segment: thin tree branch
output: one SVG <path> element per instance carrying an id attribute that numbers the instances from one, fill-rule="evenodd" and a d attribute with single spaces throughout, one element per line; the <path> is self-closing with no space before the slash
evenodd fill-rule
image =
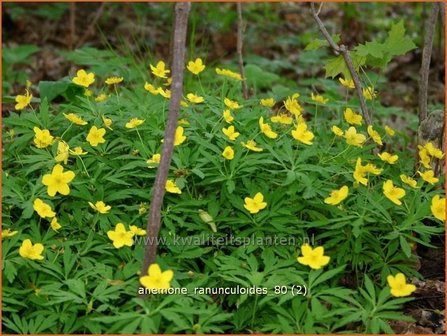
<path id="1" fill-rule="evenodd" d="M 160 163 L 158 167 L 153 189 L 152 201 L 150 207 L 147 228 L 148 243 L 145 247 L 144 257 L 140 275 L 142 276 L 147 273 L 149 265 L 155 262 L 158 244 L 158 236 L 161 224 L 161 209 L 165 192 L 165 188 L 174 146 L 174 141 L 183 90 L 183 79 L 185 63 L 186 43 L 186 38 L 188 19 L 191 3 L 187 2 L 179 3 L 175 4 L 175 14 L 172 69 L 172 83 L 171 88 L 172 92 L 170 101 L 169 114 L 164 136 L 164 140 Z M 143 297 L 146 295 L 138 295 Z"/>
<path id="2" fill-rule="evenodd" d="M 372 124 L 371 116 L 370 116 L 363 93 L 361 84 L 360 79 L 350 56 L 349 51 L 344 45 L 340 45 L 340 51 L 350 72 L 352 78 L 354 82 L 356 91 L 359 98 L 360 105 L 363 117 L 365 120 L 365 122 L 368 126 Z"/>
<path id="3" fill-rule="evenodd" d="M 244 99 L 248 99 L 249 95 L 246 81 L 245 74 L 242 49 L 243 51 L 243 45 L 244 25 L 242 17 L 242 5 L 240 2 L 236 3 L 237 7 L 237 50 L 239 66 L 240 71 L 242 79 L 242 83 L 241 81 L 243 94 Z"/>
<path id="4" fill-rule="evenodd" d="M 321 32 L 336 55 L 342 54 L 344 60 L 350 72 L 353 81 L 355 85 L 356 90 L 359 100 L 362 114 L 366 124 L 369 126 L 372 122 L 363 94 L 361 82 L 358 74 L 356 70 L 351 57 L 349 51 L 347 47 L 343 45 L 337 45 L 332 38 L 325 27 L 324 24 L 319 17 L 317 12 L 315 11 L 315 7 L 314 3 L 311 3 L 311 8 L 312 14 Z"/>
<path id="5" fill-rule="evenodd" d="M 428 88 L 428 83 L 430 66 L 433 44 L 434 35 L 438 14 L 440 7 L 439 3 L 433 3 L 431 11 L 429 16 L 425 24 L 425 29 L 424 44 L 422 54 L 422 60 L 420 72 L 419 91 L 419 123 L 427 118 Z"/>
<path id="6" fill-rule="evenodd" d="M 331 36 L 328 32 L 318 15 L 321 8 L 318 10 L 318 14 L 315 10 L 315 6 L 314 3 L 311 3 L 311 8 L 313 16 L 315 20 L 316 21 L 320 31 L 326 39 L 335 54 L 335 55 L 339 55 L 340 50 L 339 46 L 335 43 Z"/>
<path id="7" fill-rule="evenodd" d="M 101 16 L 104 10 L 106 3 L 102 2 L 97 11 L 93 19 L 88 27 L 85 31 L 84 35 L 79 39 L 76 45 L 78 48 L 82 46 L 90 36 L 92 33 L 94 28 Z"/>

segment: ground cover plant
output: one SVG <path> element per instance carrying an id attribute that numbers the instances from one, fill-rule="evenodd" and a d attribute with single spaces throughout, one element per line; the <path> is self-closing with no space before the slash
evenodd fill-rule
<path id="1" fill-rule="evenodd" d="M 141 59 L 132 54 L 86 47 L 61 53 L 74 67 L 60 79 L 30 83 L 3 99 L 10 107 L 3 121 L 2 327 L 6 333 L 275 333 L 394 333 L 398 322 L 414 323 L 415 319 L 404 311 L 421 289 L 420 248 L 436 249 L 434 242 L 444 234 L 445 206 L 442 140 L 436 139 L 417 143 L 412 135 L 418 130 L 418 116 L 381 103 L 381 92 L 389 89 L 383 73 L 392 60 L 421 47 L 406 31 L 404 20 L 394 20 L 388 26 L 385 34 L 351 47 L 351 56 L 362 88 L 360 97 L 350 71 L 340 55 L 330 56 L 330 45 L 316 28 L 302 51 L 308 58 L 320 53 L 320 75 L 297 83 L 285 80 L 256 62 L 246 62 L 243 77 L 236 59 L 218 63 L 191 47 L 187 53 L 180 113 L 175 132 L 174 149 L 165 189 L 156 262 L 140 273 L 145 247 L 153 243 L 145 230 L 157 169 L 160 164 L 171 95 L 172 70 L 168 58 L 147 56 Z M 9 71 L 3 88 L 11 88 L 22 76 Z M 393 125 L 390 114 L 409 120 L 407 128 Z M 367 122 L 361 100 L 371 113 L 371 123 Z M 37 50 L 28 46 L 20 51 L 28 55 Z M 246 99 L 241 86 L 244 79 L 249 91 Z M 428 110 L 445 109 L 438 102 Z M 332 35 L 333 42 L 340 43 L 340 36 Z M 142 297 L 141 290 L 153 292 Z M 311 16 L 308 4 L 302 6 Z"/>

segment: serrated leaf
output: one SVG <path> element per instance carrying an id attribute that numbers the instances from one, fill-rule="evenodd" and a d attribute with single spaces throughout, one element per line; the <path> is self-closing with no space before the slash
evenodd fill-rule
<path id="1" fill-rule="evenodd" d="M 397 24 L 393 24 L 387 38 L 384 43 L 384 47 L 390 55 L 395 56 L 402 55 L 406 53 L 411 50 L 416 48 L 416 46 L 410 37 L 405 36 L 405 30 L 403 20 L 400 20 Z"/>

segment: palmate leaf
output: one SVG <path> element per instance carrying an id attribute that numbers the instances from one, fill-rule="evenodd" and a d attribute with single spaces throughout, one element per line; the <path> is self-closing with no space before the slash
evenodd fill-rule
<path id="1" fill-rule="evenodd" d="M 417 47 L 412 40 L 412 39 L 405 35 L 405 29 L 402 19 L 399 23 L 393 24 L 387 38 L 384 42 L 372 41 L 361 44 L 354 49 L 356 54 L 367 58 L 366 64 L 370 66 L 383 68 L 391 61 L 392 57 L 402 55 Z"/>

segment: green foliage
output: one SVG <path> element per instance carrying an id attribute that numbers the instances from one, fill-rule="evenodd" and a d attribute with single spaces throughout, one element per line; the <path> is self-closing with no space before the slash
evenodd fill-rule
<path id="1" fill-rule="evenodd" d="M 204 103 L 181 106 L 180 117 L 186 141 L 175 147 L 169 175 L 183 193 L 165 193 L 157 262 L 163 270 L 174 270 L 171 287 L 186 289 L 189 294 L 151 295 L 146 299 L 136 298 L 146 237 L 135 236 L 131 247 L 115 248 L 107 234 L 119 223 L 145 228 L 157 166 L 146 162 L 161 151 L 169 100 L 144 90 L 145 82 L 167 89 L 165 81 L 150 75 L 149 64 L 156 65 L 157 59 L 140 61 L 135 57 L 92 48 L 61 53 L 66 59 L 97 76 L 88 97 L 84 88 L 74 84 L 70 75 L 57 81 L 39 83 L 38 105 L 19 112 L 12 111 L 3 121 L 3 228 L 18 232 L 3 239 L 2 257 L 3 285 L 3 330 L 8 333 L 96 334 L 115 333 L 288 333 L 392 333 L 389 320 L 410 320 L 402 313 L 403 305 L 412 298 L 395 298 L 390 293 L 387 276 L 402 272 L 409 278 L 422 276 L 416 270 L 417 256 L 412 252 L 417 245 L 431 247 L 432 237 L 443 233 L 443 224 L 432 215 L 431 202 L 444 178 L 434 185 L 426 184 L 413 169 L 418 164 L 409 145 L 412 140 L 402 129 L 390 137 L 385 131 L 390 113 L 407 119 L 414 132 L 417 118 L 397 108 L 381 106 L 379 99 L 367 102 L 375 108 L 374 127 L 385 143 L 380 147 L 370 139 L 365 125 L 355 125 L 357 131 L 368 138 L 362 147 L 353 146 L 331 132 L 332 125 L 347 130 L 350 126 L 342 116 L 347 107 L 359 113 L 358 98 L 335 80 L 320 78 L 303 79 L 298 85 L 275 74 L 282 69 L 291 69 L 294 65 L 285 59 L 272 62 L 252 55 L 246 69 L 247 82 L 256 94 L 245 102 L 241 95 L 240 82 L 217 75 L 210 63 L 198 77 L 186 71 L 184 96 L 192 92 L 204 98 Z M 371 41 L 359 46 L 352 53 L 356 67 L 386 65 L 389 59 L 413 48 L 400 22 L 394 25 L 384 42 Z M 259 104 L 262 97 L 281 102 L 298 92 L 303 117 L 315 137 L 309 146 L 291 136 L 296 125 L 273 123 L 272 116 L 283 113 L 292 116 L 281 103 L 271 109 Z M 50 173 L 57 162 L 76 174 L 68 195 L 49 196 L 41 177 Z M 298 262 L 304 243 L 323 247 L 330 263 L 317 270 Z M 225 97 L 236 101 L 243 107 L 230 111 L 235 119 L 231 123 L 241 135 L 231 142 L 221 130 L 231 125 L 223 119 Z M 25 238 L 44 245 L 43 260 L 35 261 L 21 257 L 19 250 Z M 378 176 L 369 173 L 367 186 L 360 184 L 353 175 L 358 158 L 383 170 Z M 41 218 L 33 208 L 35 198 L 40 198 L 53 208 L 62 229 L 54 230 L 49 219 Z M 319 64 L 326 41 L 314 40 L 299 61 L 309 65 Z M 406 192 L 399 207 L 383 194 L 383 184 L 387 179 Z M 254 215 L 244 207 L 245 199 L 262 192 L 267 206 Z M 34 127 L 49 130 L 56 140 L 46 148 L 36 148 Z M 343 62 L 334 57 L 326 66 L 329 77 L 348 76 Z M 62 140 L 72 149 L 80 146 L 86 155 L 69 154 L 67 164 L 56 158 Z M 324 201 L 333 191 L 345 185 L 349 187 L 348 197 L 336 206 Z M 94 147 L 86 138 L 92 126 L 105 129 L 105 143 Z M 388 164 L 372 153 L 374 148 L 399 155 L 397 164 Z M 259 129 L 260 116 L 279 136 L 275 139 L 269 138 Z M 88 204 L 103 201 L 112 208 L 105 215 L 96 211 Z M 106 86 L 103 81 L 111 75 L 124 77 L 124 81 L 116 86 Z M 417 188 L 412 188 L 401 181 L 401 173 L 417 179 Z M 74 125 L 65 116 L 73 112 L 88 124 Z M 262 152 L 251 151 L 242 145 L 253 138 Z M 234 159 L 226 160 L 221 154 L 228 145 L 234 149 Z M 230 293 L 200 293 L 199 289 L 233 289 Z M 134 117 L 145 121 L 135 128 L 127 128 L 126 124 Z M 325 103 L 317 102 L 309 96 L 318 92 L 329 100 Z M 14 51 L 19 55 L 35 52 L 30 48 Z M 227 19 L 218 24 L 230 27 L 231 20 Z M 95 100 L 101 93 L 107 96 L 103 102 Z M 253 289 L 254 293 L 241 292 L 240 288 Z M 220 17 L 217 11 L 208 17 Z"/>
<path id="2" fill-rule="evenodd" d="M 392 59 L 394 57 L 406 54 L 407 52 L 416 48 L 412 39 L 405 35 L 405 29 L 402 19 L 399 23 L 393 24 L 385 41 L 381 42 L 374 40 L 356 46 L 350 53 L 355 69 L 358 71 L 360 67 L 367 67 L 380 68 L 384 69 Z M 342 55 L 328 59 L 325 67 L 326 73 L 326 77 L 335 77 L 342 73 L 344 78 L 352 78 Z M 315 39 L 306 46 L 305 50 L 310 51 L 329 46 L 326 40 Z M 333 41 L 337 43 L 339 39 L 339 35 L 334 35 L 338 39 Z"/>

